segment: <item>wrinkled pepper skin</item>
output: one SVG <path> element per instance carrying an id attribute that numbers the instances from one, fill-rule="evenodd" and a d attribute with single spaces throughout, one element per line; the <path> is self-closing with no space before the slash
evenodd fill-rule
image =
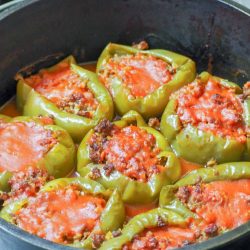
<path id="1" fill-rule="evenodd" d="M 164 109 L 168 102 L 168 99 L 171 93 L 175 91 L 187 83 L 191 82 L 195 77 L 196 72 L 195 63 L 190 59 L 184 56 L 177 54 L 173 52 L 159 49 L 145 50 L 141 50 L 128 46 L 111 43 L 106 46 L 98 60 L 97 67 L 97 75 L 105 67 L 105 63 L 116 54 L 119 55 L 124 55 L 140 53 L 146 55 L 151 55 L 164 61 L 172 65 L 176 69 L 176 73 L 173 79 L 166 84 L 165 84 L 152 93 L 144 97 L 131 97 L 130 90 L 122 84 L 122 83 L 118 78 L 114 78 L 110 86 L 114 102 L 115 108 L 118 114 L 123 115 L 129 111 L 134 110 L 140 113 L 143 117 L 147 119 L 151 117 L 158 117 L 163 113 Z"/>
<path id="2" fill-rule="evenodd" d="M 119 193 L 116 189 L 112 192 L 106 189 L 100 184 L 92 180 L 87 179 L 83 178 L 61 178 L 48 182 L 39 192 L 48 192 L 69 186 L 70 185 L 75 185 L 79 186 L 81 190 L 85 193 L 90 195 L 102 197 L 107 200 L 106 206 L 101 215 L 100 222 L 100 226 L 95 227 L 91 233 L 86 239 L 74 244 L 69 244 L 69 246 L 79 247 L 83 247 L 85 249 L 92 249 L 92 240 L 91 236 L 96 232 L 100 232 L 100 230 L 105 233 L 116 230 L 122 227 L 125 219 L 125 209 L 121 198 Z M 13 224 L 15 224 L 12 214 L 13 215 L 23 207 L 28 204 L 29 200 L 27 198 L 22 200 L 21 200 L 10 203 L 3 208 L 0 213 L 0 217 Z"/>
<path id="3" fill-rule="evenodd" d="M 54 178 L 59 178 L 67 176 L 72 173 L 75 167 L 76 159 L 76 153 L 75 146 L 69 134 L 63 129 L 55 125 L 49 125 L 43 122 L 42 118 L 28 117 L 22 116 L 11 118 L 6 116 L 0 115 L 0 120 L 8 123 L 23 122 L 33 122 L 37 124 L 41 125 L 47 130 L 54 132 L 57 143 L 45 154 L 43 158 L 36 163 L 36 167 L 45 167 L 49 174 L 50 175 L 56 177 Z M 3 171 L 0 175 L 0 191 L 9 191 L 9 186 L 8 182 L 12 175 L 12 173 L 8 171 Z"/>
<path id="4" fill-rule="evenodd" d="M 159 203 L 160 207 L 165 208 L 178 213 L 186 218 L 191 217 L 196 218 L 196 215 L 189 210 L 180 200 L 175 197 L 175 193 L 179 187 L 184 186 L 193 185 L 197 184 L 197 181 L 201 181 L 203 183 L 207 183 L 215 181 L 228 180 L 234 180 L 250 178 L 250 162 L 234 162 L 230 163 L 221 164 L 213 167 L 195 170 L 189 173 L 178 181 L 173 185 L 168 185 L 162 188 L 160 195 Z"/>
<path id="5" fill-rule="evenodd" d="M 105 175 L 104 164 L 93 164 L 89 156 L 89 149 L 88 142 L 94 131 L 92 130 L 87 134 L 79 146 L 77 158 L 78 163 L 77 166 L 77 170 L 81 176 L 84 176 L 90 178 L 91 171 L 95 168 L 100 169 L 101 177 L 95 180 L 107 188 L 113 189 L 118 188 L 122 196 L 124 202 L 132 204 L 144 204 L 152 202 L 158 199 L 159 194 L 162 187 L 163 186 L 178 180 L 181 174 L 181 168 L 179 160 L 172 152 L 168 151 L 169 147 L 164 137 L 159 132 L 152 128 L 148 127 L 140 115 L 134 111 L 126 113 L 119 121 L 114 122 L 114 124 L 122 128 L 131 125 L 129 124 L 134 124 L 152 134 L 156 139 L 156 145 L 161 151 L 157 157 L 166 159 L 166 165 L 165 163 L 166 170 L 158 174 L 154 174 L 149 181 L 145 183 L 130 179 L 130 178 L 115 170 L 108 176 Z"/>
<path id="6" fill-rule="evenodd" d="M 242 143 L 233 138 L 226 138 L 216 135 L 208 131 L 203 131 L 190 124 L 183 128 L 180 119 L 176 112 L 177 106 L 177 99 L 173 96 L 166 107 L 162 116 L 160 128 L 162 133 L 167 139 L 176 155 L 189 161 L 201 164 L 206 164 L 211 159 L 215 159 L 217 163 L 221 163 L 245 160 L 249 159 L 249 137 L 246 143 Z M 237 94 L 243 93 L 241 89 L 238 85 L 223 79 L 216 77 L 212 77 L 215 79 L 222 85 L 234 88 Z M 205 84 L 211 76 L 208 72 L 204 72 L 199 75 L 199 80 Z M 243 106 L 245 116 L 249 117 L 250 109 L 250 101 L 246 100 Z"/>
<path id="7" fill-rule="evenodd" d="M 17 106 L 22 113 L 28 116 L 49 115 L 53 116 L 56 124 L 57 125 L 67 130 L 75 142 L 80 142 L 86 133 L 92 128 L 97 125 L 100 120 L 104 118 L 111 120 L 113 117 L 113 102 L 111 97 L 109 93 L 105 87 L 98 81 L 96 74 L 80 67 L 76 65 L 73 57 L 70 56 L 65 59 L 54 66 L 42 71 L 47 71 L 52 72 L 56 70 L 61 63 L 67 63 L 70 65 L 70 69 L 84 79 L 88 79 L 87 87 L 93 93 L 95 97 L 98 102 L 98 107 L 94 114 L 93 118 L 88 118 L 84 117 L 64 111 L 60 110 L 57 106 L 46 98 L 41 95 L 25 82 L 25 79 L 21 78 L 18 82 L 17 87 Z"/>
<path id="8" fill-rule="evenodd" d="M 125 225 L 120 236 L 111 239 L 103 243 L 101 247 L 100 246 L 100 250 L 117 250 L 121 249 L 124 244 L 128 243 L 133 240 L 133 237 L 141 232 L 145 229 L 150 228 L 157 227 L 158 220 L 159 216 L 167 225 L 184 227 L 186 224 L 186 222 L 184 218 L 178 214 L 169 210 L 161 208 L 157 208 L 145 213 L 139 214 L 129 221 L 127 225 Z"/>

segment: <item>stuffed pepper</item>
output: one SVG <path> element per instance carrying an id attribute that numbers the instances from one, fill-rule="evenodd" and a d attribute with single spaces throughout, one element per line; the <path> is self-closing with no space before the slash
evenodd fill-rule
<path id="1" fill-rule="evenodd" d="M 117 44 L 110 43 L 103 51 L 98 60 L 97 67 L 98 76 L 100 80 L 109 90 L 113 98 L 116 110 L 118 114 L 123 115 L 129 111 L 134 110 L 140 113 L 145 118 L 155 117 L 161 115 L 168 101 L 170 94 L 195 78 L 195 63 L 190 59 L 184 56 L 168 51 L 159 49 L 145 50 Z"/>
<path id="2" fill-rule="evenodd" d="M 99 250 L 146 250 L 164 250 L 171 249 L 188 245 L 195 242 L 196 237 L 194 231 L 187 227 L 188 223 L 186 219 L 177 213 L 166 209 L 161 208 L 157 208 L 136 216 L 128 222 L 121 231 L 120 235 L 111 235 L 110 239 L 102 244 Z"/>
<path id="3" fill-rule="evenodd" d="M 34 194 L 40 187 L 53 177 L 55 178 L 64 177 L 72 173 L 75 166 L 75 146 L 69 134 L 63 129 L 53 124 L 52 119 L 44 117 L 39 118 L 21 117 L 11 118 L 0 114 L 0 190 L 5 192 L 10 191 L 10 186 L 13 196 L 18 197 L 27 193 Z"/>
<path id="4" fill-rule="evenodd" d="M 204 239 L 219 235 L 239 226 L 250 220 L 250 206 L 249 202 L 250 192 L 250 162 L 238 162 L 236 163 L 227 163 L 208 168 L 196 170 L 188 174 L 173 185 L 165 186 L 162 190 L 160 196 L 160 206 L 171 210 L 177 212 L 186 218 L 194 218 L 189 226 L 194 228 L 201 239 Z"/>
<path id="5" fill-rule="evenodd" d="M 136 111 L 131 111 L 122 117 L 121 120 L 112 123 L 107 120 L 104 120 L 92 130 L 88 133 L 81 143 L 78 150 L 78 156 L 77 170 L 81 176 L 85 176 L 93 179 L 105 186 L 112 189 L 118 188 L 122 194 L 123 199 L 126 203 L 135 204 L 143 204 L 152 202 L 156 200 L 162 187 L 163 186 L 178 179 L 181 173 L 181 169 L 179 161 L 173 153 L 168 150 L 168 145 L 164 137 L 156 130 L 147 126 L 142 117 Z"/>
<path id="6" fill-rule="evenodd" d="M 246 93 L 246 89 L 242 94 L 242 89 L 237 85 L 226 80 L 212 76 L 204 71 L 195 81 L 185 86 L 172 95 L 168 104 L 163 114 L 161 122 L 161 131 L 168 140 L 174 152 L 179 156 L 189 161 L 204 164 L 213 159 L 216 163 L 222 163 L 236 161 L 248 160 L 250 156 L 249 137 L 249 126 L 250 100 Z"/>
<path id="7" fill-rule="evenodd" d="M 17 86 L 17 105 L 20 110 L 22 110 L 24 115 L 34 116 L 41 115 L 49 115 L 53 117 L 56 124 L 67 130 L 75 141 L 79 142 L 89 130 L 95 126 L 102 118 L 112 119 L 113 115 L 113 104 L 111 96 L 106 89 L 98 80 L 95 74 L 76 65 L 74 59 L 70 56 L 49 69 L 41 70 L 38 74 L 25 78 L 20 77 Z"/>
<path id="8" fill-rule="evenodd" d="M 94 181 L 81 178 L 62 178 L 47 183 L 40 191 L 36 197 L 32 197 L 11 203 L 4 207 L 0 213 L 2 218 L 16 225 L 27 232 L 56 243 L 69 245 L 86 249 L 97 249 L 105 239 L 105 233 L 116 231 L 122 226 L 125 216 L 124 207 L 119 193 L 116 191 L 111 192 L 107 190 L 100 184 Z"/>

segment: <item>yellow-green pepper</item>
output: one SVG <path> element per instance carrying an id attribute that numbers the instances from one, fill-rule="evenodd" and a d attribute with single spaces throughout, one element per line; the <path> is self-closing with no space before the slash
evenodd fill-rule
<path id="1" fill-rule="evenodd" d="M 113 104 L 112 99 L 109 93 L 105 87 L 98 81 L 96 74 L 80 67 L 76 65 L 73 57 L 69 56 L 60 62 L 56 65 L 50 68 L 42 70 L 41 72 L 53 72 L 57 70 L 62 64 L 69 64 L 70 70 L 80 76 L 83 80 L 87 80 L 87 87 L 93 94 L 98 103 L 98 106 L 94 113 L 92 118 L 84 117 L 76 114 L 70 113 L 60 109 L 52 102 L 40 94 L 27 83 L 24 78 L 20 77 L 17 86 L 17 106 L 21 112 L 22 111 L 24 115 L 32 116 L 43 115 L 50 115 L 54 118 L 56 125 L 60 126 L 69 132 L 75 142 L 80 142 L 86 133 L 92 128 L 98 124 L 101 119 L 106 118 L 111 120 L 113 117 Z"/>
<path id="2" fill-rule="evenodd" d="M 110 87 L 110 91 L 112 94 L 116 110 L 119 115 L 123 115 L 129 111 L 134 110 L 138 112 L 145 118 L 160 116 L 168 102 L 169 97 L 171 93 L 175 91 L 187 83 L 191 82 L 195 77 L 196 72 L 195 67 L 195 63 L 190 59 L 184 56 L 175 53 L 170 51 L 159 49 L 145 50 L 141 50 L 128 46 L 111 43 L 106 46 L 98 60 L 97 67 L 97 74 L 100 75 L 109 59 L 116 55 L 120 56 L 123 55 L 134 55 L 138 53 L 145 55 L 150 55 L 160 59 L 170 64 L 172 68 L 176 71 L 172 80 L 160 87 L 156 90 L 150 94 L 149 94 L 144 97 L 135 97 L 131 96 L 130 90 L 123 84 L 122 80 L 115 76 L 111 78 L 113 79 L 109 82 Z"/>
<path id="3" fill-rule="evenodd" d="M 34 123 L 43 126 L 45 130 L 50 130 L 53 134 L 54 138 L 56 139 L 56 143 L 36 164 L 37 167 L 45 167 L 48 172 L 48 174 L 57 178 L 64 177 L 72 173 L 75 167 L 76 153 L 75 146 L 69 134 L 63 129 L 57 126 L 44 123 L 43 118 L 21 116 L 13 118 L 4 115 L 0 115 L 0 122 L 9 123 Z M 8 182 L 12 175 L 12 173 L 6 170 L 0 173 L 0 191 L 9 191 L 9 186 Z"/>
<path id="4" fill-rule="evenodd" d="M 162 116 L 160 128 L 162 133 L 167 139 L 170 144 L 173 151 L 179 156 L 189 161 L 201 164 L 206 164 L 209 160 L 214 159 L 218 163 L 222 163 L 235 161 L 248 160 L 250 156 L 249 151 L 249 136 L 247 135 L 246 143 L 241 142 L 235 138 L 224 137 L 213 133 L 209 131 L 205 131 L 198 128 L 191 124 L 183 126 L 181 121 L 177 113 L 177 109 L 178 103 L 176 94 L 171 97 Z M 212 76 L 206 72 L 202 72 L 196 80 L 200 84 L 206 84 L 210 78 L 214 79 L 222 85 L 235 90 L 235 95 L 241 94 L 242 92 L 241 88 L 236 84 L 220 78 Z M 245 127 L 249 126 L 250 103 L 249 98 L 243 101 L 243 115 L 245 117 Z"/>
<path id="5" fill-rule="evenodd" d="M 169 149 L 167 142 L 159 132 L 152 128 L 148 127 L 141 116 L 136 111 L 130 111 L 121 118 L 122 119 L 113 123 L 120 128 L 128 127 L 130 124 L 134 124 L 143 129 L 154 136 L 156 140 L 156 146 L 161 150 L 157 157 L 165 160 L 165 170 L 159 173 L 152 175 L 148 182 L 144 183 L 130 178 L 115 170 L 108 176 L 105 173 L 105 164 L 93 164 L 90 158 L 90 151 L 88 143 L 95 130 L 90 130 L 81 143 L 78 150 L 77 161 L 77 170 L 81 176 L 91 178 L 92 171 L 97 168 L 100 173 L 100 177 L 95 180 L 103 185 L 107 188 L 115 189 L 116 187 L 120 191 L 124 202 L 132 204 L 144 204 L 152 202 L 157 199 L 162 186 L 175 181 L 180 177 L 181 171 L 180 163 L 178 159 Z"/>

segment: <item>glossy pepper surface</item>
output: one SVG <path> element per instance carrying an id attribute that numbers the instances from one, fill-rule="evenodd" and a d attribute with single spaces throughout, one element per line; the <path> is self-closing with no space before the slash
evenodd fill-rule
<path id="1" fill-rule="evenodd" d="M 72 137 L 74 141 L 79 142 L 90 129 L 97 125 L 100 120 L 104 118 L 111 119 L 113 118 L 113 104 L 111 96 L 106 89 L 98 80 L 96 74 L 77 66 L 73 57 L 71 55 L 54 66 L 45 70 L 41 70 L 38 74 L 25 79 L 21 77 L 17 85 L 17 105 L 24 115 L 32 116 L 43 115 L 49 115 L 53 116 L 56 124 L 67 130 Z M 56 79 L 62 77 L 60 71 L 63 71 L 64 69 L 69 70 L 74 76 L 76 80 L 72 83 L 78 85 L 85 84 L 84 88 L 88 90 L 96 106 L 91 116 L 86 116 L 87 112 L 81 115 L 79 112 L 79 107 L 73 106 L 74 112 L 70 112 L 65 109 L 64 105 L 74 105 L 74 102 L 80 102 L 82 97 L 77 98 L 77 95 L 68 96 L 72 99 L 67 99 L 60 107 L 37 91 L 32 86 L 34 77 L 47 77 L 47 75 L 54 78 L 46 83 L 46 88 L 54 87 Z M 66 81 L 71 81 L 72 77 L 70 76 Z M 58 86 L 64 83 L 59 81 Z M 70 84 L 68 84 L 67 88 L 70 88 Z M 86 97 L 87 102 L 89 97 Z M 51 95 L 49 92 L 48 97 Z M 79 87 L 80 91 L 82 87 Z"/>
<path id="2" fill-rule="evenodd" d="M 181 173 L 181 168 L 179 160 L 176 157 L 169 149 L 168 145 L 164 137 L 156 130 L 147 126 L 142 117 L 136 111 L 130 111 L 121 118 L 121 120 L 114 122 L 114 125 L 122 129 L 128 127 L 132 124 L 154 136 L 157 148 L 159 148 L 157 158 L 164 161 L 162 171 L 154 174 L 145 182 L 133 179 L 114 168 L 111 173 L 107 174 L 106 165 L 104 164 L 93 163 L 90 157 L 90 149 L 89 142 L 96 131 L 92 130 L 85 136 L 78 149 L 78 159 L 77 170 L 81 175 L 89 178 L 93 178 L 93 174 L 96 170 L 99 174 L 95 178 L 95 180 L 103 185 L 107 188 L 115 189 L 116 187 L 120 191 L 124 202 L 132 204 L 144 204 L 152 202 L 156 200 L 162 187 L 167 184 L 176 181 L 179 177 Z"/>
<path id="3" fill-rule="evenodd" d="M 32 165 L 33 163 L 35 167 L 47 168 L 48 174 L 57 178 L 64 177 L 68 175 L 73 172 L 75 165 L 75 159 L 76 153 L 75 146 L 69 134 L 63 129 L 51 123 L 52 120 L 44 117 L 42 118 L 27 117 L 23 116 L 13 118 L 7 117 L 9 116 L 0 115 L 0 122 L 3 128 L 9 125 L 21 124 L 26 125 L 31 127 L 38 126 L 43 131 L 48 132 L 53 140 L 54 141 L 48 149 L 37 161 L 33 162 L 33 159 L 29 158 L 30 162 L 27 163 L 27 166 L 22 166 L 23 169 Z M 5 191 L 9 191 L 9 186 L 8 182 L 11 177 L 13 172 L 7 169 L 1 172 L 0 177 L 0 190 Z M 4 152 L 3 151 L 4 155 L 2 155 L 3 159 L 9 155 L 11 158 L 12 156 L 9 152 Z M 18 160 L 19 152 L 13 152 L 13 157 Z M 7 162 L 12 160 L 7 158 Z M 0 168 L 5 169 L 4 165 Z M 30 140 L 26 143 L 29 144 Z M 15 135 L 18 136 L 18 134 Z"/>
<path id="4" fill-rule="evenodd" d="M 179 187 L 194 185 L 198 183 L 208 183 L 218 181 L 230 181 L 244 179 L 250 179 L 250 162 L 234 162 L 232 163 L 226 163 L 222 164 L 212 167 L 195 170 L 191 172 L 182 178 L 173 185 L 168 185 L 162 188 L 160 195 L 160 199 L 159 201 L 160 207 L 169 209 L 173 211 L 177 212 L 186 218 L 190 217 L 197 218 L 197 215 L 187 208 L 175 195 Z"/>
<path id="5" fill-rule="evenodd" d="M 214 159 L 218 163 L 246 160 L 249 159 L 249 137 L 248 133 L 249 121 L 249 98 L 242 99 L 242 90 L 238 85 L 220 78 L 212 76 L 204 71 L 193 83 L 184 87 L 171 96 L 170 100 L 162 116 L 160 128 L 163 134 L 171 145 L 171 147 L 177 155 L 189 161 L 201 164 L 206 164 L 209 160 Z M 218 91 L 208 88 L 213 84 L 217 84 Z M 189 87 L 189 91 L 184 95 L 181 91 Z M 221 94 L 222 90 L 230 96 L 231 100 L 225 95 Z M 207 90 L 204 92 L 199 92 L 203 87 Z M 201 102 L 197 105 L 197 99 Z M 183 109 L 181 107 L 185 105 L 187 106 Z M 225 105 L 229 104 L 229 108 Z"/>
<path id="6" fill-rule="evenodd" d="M 134 110 L 140 113 L 145 118 L 153 117 L 161 115 L 168 101 L 170 94 L 195 78 L 195 64 L 191 59 L 173 52 L 159 49 L 145 50 L 140 50 L 132 47 L 111 43 L 106 46 L 98 60 L 97 67 L 97 73 L 102 82 L 107 83 L 108 81 L 108 86 L 113 98 L 116 110 L 118 114 L 123 115 L 129 111 Z M 121 77 L 113 76 L 109 76 L 107 81 L 103 75 L 103 72 L 109 60 L 117 56 L 125 56 L 127 55 L 136 55 L 151 56 L 161 60 L 168 64 L 171 69 L 172 74 L 171 79 L 165 84 L 145 96 L 132 96 L 130 90 L 124 83 Z M 142 76 L 143 80 L 146 76 Z"/>
<path id="7" fill-rule="evenodd" d="M 183 227 L 187 224 L 184 218 L 178 214 L 172 211 L 162 208 L 157 208 L 152 210 L 148 212 L 137 215 L 126 224 L 122 230 L 121 235 L 104 242 L 100 248 L 100 250 L 117 250 L 122 249 L 123 246 L 127 243 L 131 242 L 135 236 L 142 232 L 144 229 L 151 228 L 156 228 L 159 224 L 159 219 L 160 217 L 162 222 L 169 226 L 176 226 Z"/>
<path id="8" fill-rule="evenodd" d="M 106 200 L 106 204 L 104 209 L 103 209 L 99 218 L 99 223 L 96 224 L 92 231 L 87 237 L 83 237 L 80 241 L 76 241 L 72 243 L 68 244 L 75 247 L 82 247 L 85 249 L 91 249 L 95 248 L 93 240 L 95 234 L 103 234 L 117 230 L 121 227 L 124 221 L 125 217 L 125 210 L 119 192 L 116 190 L 112 192 L 106 189 L 100 184 L 94 181 L 83 178 L 60 178 L 47 183 L 40 191 L 38 194 L 45 193 L 49 194 L 49 193 L 63 188 L 67 188 L 72 186 L 76 186 L 88 196 L 94 197 L 98 197 Z M 0 217 L 11 223 L 15 224 L 15 220 L 13 215 L 17 214 L 25 207 L 29 206 L 30 200 L 28 199 L 24 199 L 8 204 L 2 209 L 0 213 Z M 74 218 L 71 219 L 74 220 Z"/>

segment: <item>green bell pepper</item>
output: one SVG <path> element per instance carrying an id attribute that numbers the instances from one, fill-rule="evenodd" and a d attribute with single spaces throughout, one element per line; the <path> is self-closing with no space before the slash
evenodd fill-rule
<path id="1" fill-rule="evenodd" d="M 120 236 L 113 238 L 110 239 L 106 241 L 101 245 L 100 250 L 117 250 L 122 249 L 123 245 L 132 241 L 134 237 L 135 236 L 142 232 L 144 229 L 157 227 L 159 218 L 167 225 L 170 226 L 174 226 L 185 227 L 187 223 L 185 219 L 183 217 L 176 213 L 172 211 L 165 209 L 161 208 L 157 208 L 144 213 L 140 214 L 136 216 L 129 221 L 127 225 L 126 224 L 122 230 L 122 231 Z"/>
<path id="2" fill-rule="evenodd" d="M 249 138 L 247 138 L 246 143 L 242 143 L 235 138 L 228 138 L 213 134 L 212 132 L 202 130 L 190 124 L 183 126 L 181 121 L 176 111 L 178 103 L 176 94 L 171 97 L 162 116 L 160 127 L 161 131 L 171 145 L 171 147 L 176 154 L 177 155 L 189 161 L 201 164 L 206 164 L 210 159 L 215 159 L 217 163 L 221 163 L 228 162 L 245 160 L 249 159 L 249 144 L 250 146 Z M 206 84 L 210 78 L 214 79 L 222 85 L 235 89 L 235 94 L 239 94 L 243 92 L 238 85 L 220 78 L 212 76 L 206 72 L 204 72 L 195 80 L 202 84 Z M 250 101 L 249 100 L 245 100 L 243 108 L 245 117 L 249 117 L 250 111 Z M 249 126 L 249 122 L 246 118 L 246 126 Z"/>
<path id="3" fill-rule="evenodd" d="M 54 66 L 50 68 L 43 70 L 37 74 L 41 74 L 44 72 L 56 72 L 60 65 L 67 63 L 70 67 L 70 70 L 80 76 L 83 80 L 87 80 L 87 87 L 93 94 L 98 103 L 98 106 L 94 113 L 92 118 L 84 117 L 76 114 L 70 113 L 60 109 L 52 102 L 40 94 L 27 83 L 23 77 L 18 77 L 20 78 L 17 84 L 17 106 L 21 112 L 22 111 L 24 115 L 32 116 L 45 115 L 50 115 L 54 118 L 56 125 L 57 125 L 67 130 L 72 137 L 75 142 L 80 142 L 86 133 L 92 128 L 97 125 L 100 120 L 104 118 L 111 120 L 113 117 L 113 104 L 112 99 L 109 93 L 105 87 L 98 81 L 96 74 L 80 67 L 76 65 L 73 57 L 70 56 L 65 59 Z"/>
<path id="4" fill-rule="evenodd" d="M 195 77 L 196 71 L 195 67 L 195 63 L 190 59 L 184 56 L 177 54 L 173 52 L 159 49 L 145 50 L 141 50 L 128 46 L 111 43 L 106 46 L 98 60 L 97 67 L 97 73 L 100 75 L 105 66 L 109 59 L 116 55 L 134 55 L 138 53 L 145 55 L 150 55 L 160 59 L 166 62 L 171 65 L 176 72 L 172 80 L 162 86 L 156 90 L 152 93 L 144 97 L 135 97 L 131 96 L 130 91 L 122 82 L 118 77 L 113 77 L 109 83 L 116 110 L 118 114 L 123 115 L 129 111 L 134 110 L 138 112 L 145 118 L 160 116 L 168 102 L 169 97 L 171 93 L 175 91 L 187 83 L 191 82 Z"/>
<path id="5" fill-rule="evenodd" d="M 106 175 L 105 168 L 105 164 L 93 164 L 90 158 L 90 149 L 88 143 L 95 130 L 90 130 L 81 143 L 78 150 L 77 161 L 77 170 L 81 176 L 92 178 L 92 174 L 94 170 L 98 169 L 100 176 L 95 180 L 107 188 L 115 189 L 116 187 L 120 191 L 124 202 L 132 204 L 145 204 L 157 200 L 162 186 L 177 181 L 181 174 L 181 167 L 178 158 L 170 151 L 166 140 L 159 132 L 152 128 L 148 127 L 141 116 L 136 111 L 130 111 L 121 118 L 122 119 L 113 123 L 120 128 L 126 127 L 132 124 L 136 125 L 154 136 L 156 140 L 156 146 L 162 151 L 156 156 L 165 162 L 165 169 L 159 173 L 152 175 L 148 182 L 141 182 L 130 178 L 124 175 L 115 169 L 110 175 Z"/>
<path id="6" fill-rule="evenodd" d="M 74 169 L 75 165 L 76 157 L 76 153 L 75 146 L 71 138 L 67 132 L 63 129 L 55 125 L 48 124 L 43 120 L 46 118 L 30 117 L 21 116 L 13 118 L 11 118 L 0 114 L 0 122 L 9 123 L 34 123 L 43 126 L 45 130 L 49 130 L 53 133 L 53 137 L 56 139 L 56 143 L 36 164 L 37 167 L 45 167 L 48 172 L 48 174 L 57 178 L 63 177 L 68 175 L 72 173 Z M 9 191 L 10 186 L 9 186 L 8 182 L 12 175 L 11 171 L 3 171 L 0 175 L 0 191 Z"/>
<path id="7" fill-rule="evenodd" d="M 162 188 L 159 201 L 160 207 L 165 208 L 178 213 L 186 218 L 192 217 L 194 218 L 198 218 L 197 215 L 191 212 L 175 195 L 179 187 L 193 185 L 197 184 L 197 182 L 205 183 L 214 182 L 212 181 L 234 180 L 250 178 L 250 162 L 233 162 L 231 163 L 226 163 L 222 164 L 212 167 L 195 170 L 189 173 L 173 185 L 168 185 Z"/>
<path id="8" fill-rule="evenodd" d="M 77 185 L 84 193 L 95 196 L 99 197 L 103 197 L 107 202 L 105 207 L 101 214 L 100 223 L 96 225 L 94 229 L 86 239 L 68 245 L 81 248 L 88 249 L 93 249 L 93 240 L 92 238 L 95 233 L 104 233 L 117 230 L 122 227 L 125 219 L 125 209 L 121 198 L 119 193 L 116 189 L 112 192 L 106 189 L 100 184 L 92 180 L 87 179 L 83 178 L 61 178 L 48 182 L 39 192 L 48 192 L 52 191 L 72 185 Z M 13 215 L 21 209 L 29 204 L 29 199 L 25 198 L 27 199 L 16 201 L 6 205 L 0 212 L 0 217 L 13 224 L 15 224 L 15 221 Z"/>

